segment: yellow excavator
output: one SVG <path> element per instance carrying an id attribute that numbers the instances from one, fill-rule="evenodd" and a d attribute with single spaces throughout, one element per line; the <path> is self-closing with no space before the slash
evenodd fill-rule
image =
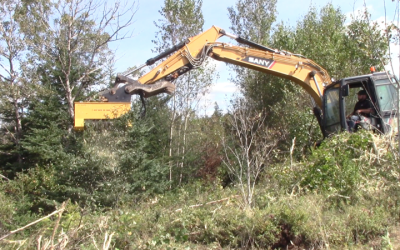
<path id="1" fill-rule="evenodd" d="M 105 102 L 75 102 L 75 130 L 82 130 L 84 126 L 84 120 L 93 119 L 110 119 L 119 117 L 129 111 L 131 106 L 131 95 L 138 94 L 142 99 L 161 93 L 173 93 L 175 89 L 173 81 L 183 74 L 202 65 L 207 57 L 288 79 L 304 88 L 312 98 L 314 107 L 313 111 L 318 121 L 324 137 L 348 129 L 346 121 L 346 114 L 350 114 L 357 100 L 356 93 L 361 90 L 365 90 L 370 101 L 375 108 L 369 123 L 371 128 L 382 133 L 393 132 L 397 127 L 396 121 L 398 102 L 397 89 L 394 84 L 395 76 L 384 72 L 375 73 L 345 78 L 338 81 L 332 82 L 328 72 L 315 62 L 300 55 L 281 50 L 272 49 L 232 34 L 227 33 L 222 29 L 214 26 L 208 30 L 196 36 L 189 38 L 155 57 L 147 60 L 145 64 L 134 70 L 139 70 L 160 60 L 166 58 L 165 60 L 146 74 L 136 80 L 129 77 L 132 71 L 117 76 L 114 88 L 102 94 Z M 242 47 L 216 41 L 222 36 L 226 36 L 235 40 L 239 43 L 248 46 Z M 125 84 L 121 88 L 119 84 Z"/>

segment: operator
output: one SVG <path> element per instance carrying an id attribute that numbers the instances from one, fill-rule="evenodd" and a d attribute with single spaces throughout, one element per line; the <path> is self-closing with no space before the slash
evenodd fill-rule
<path id="1" fill-rule="evenodd" d="M 365 90 L 361 90 L 357 93 L 358 95 L 358 101 L 355 105 L 353 112 L 347 116 L 347 124 L 350 132 L 357 130 L 357 126 L 356 126 L 360 121 L 360 116 L 363 116 L 368 118 L 369 120 L 370 115 L 373 111 L 373 107 L 371 103 L 368 99 L 367 97 L 368 97 L 367 93 Z"/>

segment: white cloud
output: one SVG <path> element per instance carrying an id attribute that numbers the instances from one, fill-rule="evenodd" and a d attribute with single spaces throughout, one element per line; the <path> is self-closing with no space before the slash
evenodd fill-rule
<path id="1" fill-rule="evenodd" d="M 218 72 L 222 72 L 220 71 L 226 70 L 226 66 L 225 63 L 217 60 L 209 59 L 209 63 L 208 61 L 210 67 L 215 67 L 215 70 Z"/>
<path id="2" fill-rule="evenodd" d="M 397 44 L 391 43 L 390 46 L 391 55 L 391 60 L 393 68 L 393 70 L 390 64 L 385 66 L 385 69 L 393 73 L 397 76 L 399 76 L 399 69 L 400 65 L 399 60 L 399 52 L 400 46 Z"/>
<path id="3" fill-rule="evenodd" d="M 229 81 L 225 82 L 222 82 L 213 84 L 210 88 L 210 94 L 231 94 L 239 91 L 238 87 L 233 83 Z"/>
<path id="4" fill-rule="evenodd" d="M 223 112 L 227 111 L 230 101 L 234 96 L 240 94 L 238 87 L 233 83 L 229 81 L 222 82 L 218 82 L 213 84 L 209 89 L 208 93 L 204 95 L 201 99 L 200 104 L 200 110 L 204 110 L 206 115 L 211 115 L 214 110 L 215 103 L 217 103 L 219 107 Z"/>

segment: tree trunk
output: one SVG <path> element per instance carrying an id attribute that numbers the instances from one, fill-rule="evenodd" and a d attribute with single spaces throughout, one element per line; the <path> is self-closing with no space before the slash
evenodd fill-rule
<path id="1" fill-rule="evenodd" d="M 22 128 L 21 117 L 19 111 L 18 102 L 17 98 L 14 97 L 13 103 L 14 107 L 15 121 L 15 129 L 14 138 L 17 148 L 19 147 L 20 141 L 22 134 Z M 22 158 L 20 153 L 18 153 L 17 159 L 19 164 L 23 163 L 22 162 Z"/>
<path id="2" fill-rule="evenodd" d="M 174 94 L 172 103 L 173 102 L 172 106 L 173 110 L 172 115 L 170 126 L 169 145 L 169 153 L 168 155 L 170 159 L 172 156 L 172 150 L 174 134 L 174 128 L 176 116 L 176 103 L 175 96 Z M 169 162 L 169 174 L 170 186 L 170 190 L 172 187 L 172 169 L 173 163 L 171 159 Z"/>
<path id="3" fill-rule="evenodd" d="M 186 143 L 187 131 L 189 116 L 190 113 L 188 111 L 185 116 L 183 132 L 182 150 L 182 154 L 180 166 L 181 170 L 179 184 L 181 184 L 183 176 L 183 172 L 184 164 L 186 149 Z"/>

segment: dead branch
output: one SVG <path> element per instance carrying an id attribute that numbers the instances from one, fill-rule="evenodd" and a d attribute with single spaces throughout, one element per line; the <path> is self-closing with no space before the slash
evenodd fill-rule
<path id="1" fill-rule="evenodd" d="M 33 225 L 38 223 L 39 222 L 56 214 L 63 212 L 65 209 L 65 202 L 64 202 L 61 207 L 61 208 L 55 211 L 50 214 L 39 219 L 26 225 L 26 226 L 20 228 L 13 231 L 11 231 L 7 234 L 1 237 L 0 240 L 1 241 L 6 238 L 29 227 Z"/>
<path id="2" fill-rule="evenodd" d="M 0 173 L 0 177 L 8 181 L 10 181 L 10 179 L 8 179 L 8 178 L 1 174 Z"/>
<path id="3" fill-rule="evenodd" d="M 107 232 L 106 231 L 105 238 L 105 239 L 103 243 L 103 250 L 108 250 L 110 246 L 111 241 L 114 234 L 114 232 L 112 232 L 109 236 Z"/>
<path id="4" fill-rule="evenodd" d="M 59 224 L 60 221 L 62 216 L 63 210 L 58 213 L 58 218 L 54 227 L 54 228 L 51 238 L 51 248 L 54 248 L 54 240 L 56 232 L 58 228 Z M 64 202 L 61 207 L 61 208 L 65 208 L 65 202 Z"/>
<path id="5" fill-rule="evenodd" d="M 27 239 L 23 240 L 19 240 L 15 241 L 4 240 L 5 243 L 11 244 L 15 245 L 13 246 L 14 248 L 17 243 L 19 246 L 17 249 L 18 249 L 26 243 Z"/>
<path id="6" fill-rule="evenodd" d="M 42 249 L 40 248 L 41 244 L 42 235 L 39 235 L 38 239 L 37 237 L 37 250 L 38 250 Z"/>
<path id="7" fill-rule="evenodd" d="M 192 205 L 187 208 L 194 208 L 213 204 L 218 203 L 229 200 L 232 198 L 236 198 L 241 196 L 239 195 L 235 195 L 227 198 L 224 198 L 219 200 L 211 201 L 206 203 L 193 205 Z M 175 212 L 182 212 L 183 209 L 181 208 L 177 209 L 176 208 Z"/>

